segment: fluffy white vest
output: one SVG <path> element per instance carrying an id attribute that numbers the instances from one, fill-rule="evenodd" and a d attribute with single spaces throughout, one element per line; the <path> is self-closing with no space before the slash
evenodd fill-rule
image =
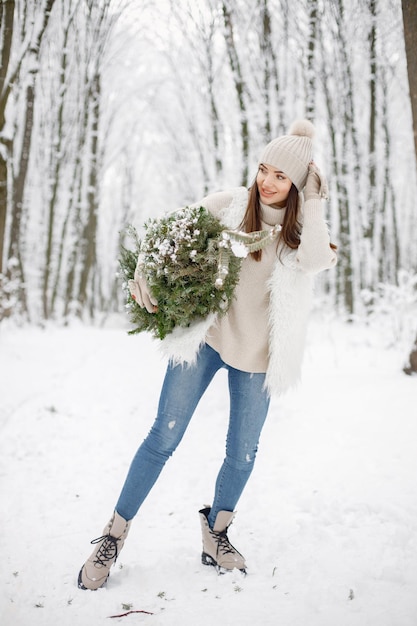
<path id="1" fill-rule="evenodd" d="M 270 294 L 269 317 L 269 363 L 266 375 L 265 385 L 270 393 L 281 394 L 299 381 L 305 342 L 308 315 L 310 307 L 312 288 L 312 277 L 300 271 L 296 263 L 296 251 L 285 248 L 277 259 L 268 284 Z M 196 359 L 199 349 L 204 342 L 208 331 L 216 319 L 216 315 L 212 314 L 206 318 L 192 324 L 187 328 L 176 327 L 160 344 L 162 352 L 176 364 L 192 364 Z M 233 190 L 233 202 L 223 210 L 220 219 L 228 228 L 237 229 L 242 221 L 247 204 L 248 192 L 246 188 L 242 187 Z"/>

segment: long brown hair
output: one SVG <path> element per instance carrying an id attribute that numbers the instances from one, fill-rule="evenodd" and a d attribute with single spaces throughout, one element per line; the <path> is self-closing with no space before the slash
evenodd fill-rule
<path id="1" fill-rule="evenodd" d="M 299 220 L 299 194 L 297 188 L 292 183 L 287 199 L 286 208 L 280 234 L 280 240 L 284 242 L 289 248 L 294 249 L 299 248 L 302 226 Z M 241 224 L 240 229 L 247 233 L 262 230 L 260 199 L 256 178 L 249 191 L 249 197 L 246 211 Z M 262 250 L 250 253 L 253 259 L 260 262 L 262 256 Z M 333 250 L 337 250 L 337 246 L 331 242 L 329 247 Z"/>
<path id="2" fill-rule="evenodd" d="M 288 195 L 282 228 L 280 235 L 280 239 L 290 248 L 295 249 L 300 245 L 301 224 L 298 218 L 298 191 L 294 184 L 292 184 Z M 260 200 L 258 188 L 255 180 L 250 189 L 248 202 L 245 214 L 240 227 L 245 232 L 252 232 L 262 230 Z M 260 261 L 262 257 L 262 250 L 250 253 L 256 261 Z"/>

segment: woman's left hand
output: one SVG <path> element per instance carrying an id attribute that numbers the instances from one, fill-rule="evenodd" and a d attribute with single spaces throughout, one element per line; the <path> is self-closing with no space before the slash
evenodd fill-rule
<path id="1" fill-rule="evenodd" d="M 310 162 L 308 169 L 307 181 L 304 190 L 304 197 L 306 201 L 312 199 L 328 199 L 328 188 L 326 179 L 317 166 L 314 162 Z"/>

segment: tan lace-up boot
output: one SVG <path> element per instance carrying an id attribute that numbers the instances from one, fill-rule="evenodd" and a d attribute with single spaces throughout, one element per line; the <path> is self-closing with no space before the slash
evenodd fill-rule
<path id="1" fill-rule="evenodd" d="M 103 586 L 108 578 L 110 569 L 116 560 L 123 546 L 129 530 L 131 521 L 127 522 L 116 511 L 105 528 L 101 537 L 94 539 L 91 543 L 97 545 L 89 558 L 80 570 L 78 578 L 78 588 L 85 590 L 96 590 Z"/>
<path id="2" fill-rule="evenodd" d="M 212 565 L 219 571 L 226 570 L 230 571 L 236 568 L 246 574 L 246 565 L 244 557 L 230 544 L 227 534 L 227 531 L 233 520 L 235 513 L 228 511 L 220 511 L 217 515 L 213 529 L 211 529 L 208 523 L 208 515 L 210 511 L 210 506 L 199 510 L 202 532 L 203 544 L 202 563 L 206 565 Z"/>

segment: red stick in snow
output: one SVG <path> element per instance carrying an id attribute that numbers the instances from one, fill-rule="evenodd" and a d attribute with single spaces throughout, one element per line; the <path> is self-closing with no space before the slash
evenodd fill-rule
<path id="1" fill-rule="evenodd" d="M 122 614 L 109 616 L 109 618 L 118 618 L 126 616 L 130 614 L 137 613 L 141 613 L 151 615 L 154 613 L 142 610 L 131 610 L 127 612 Z"/>

